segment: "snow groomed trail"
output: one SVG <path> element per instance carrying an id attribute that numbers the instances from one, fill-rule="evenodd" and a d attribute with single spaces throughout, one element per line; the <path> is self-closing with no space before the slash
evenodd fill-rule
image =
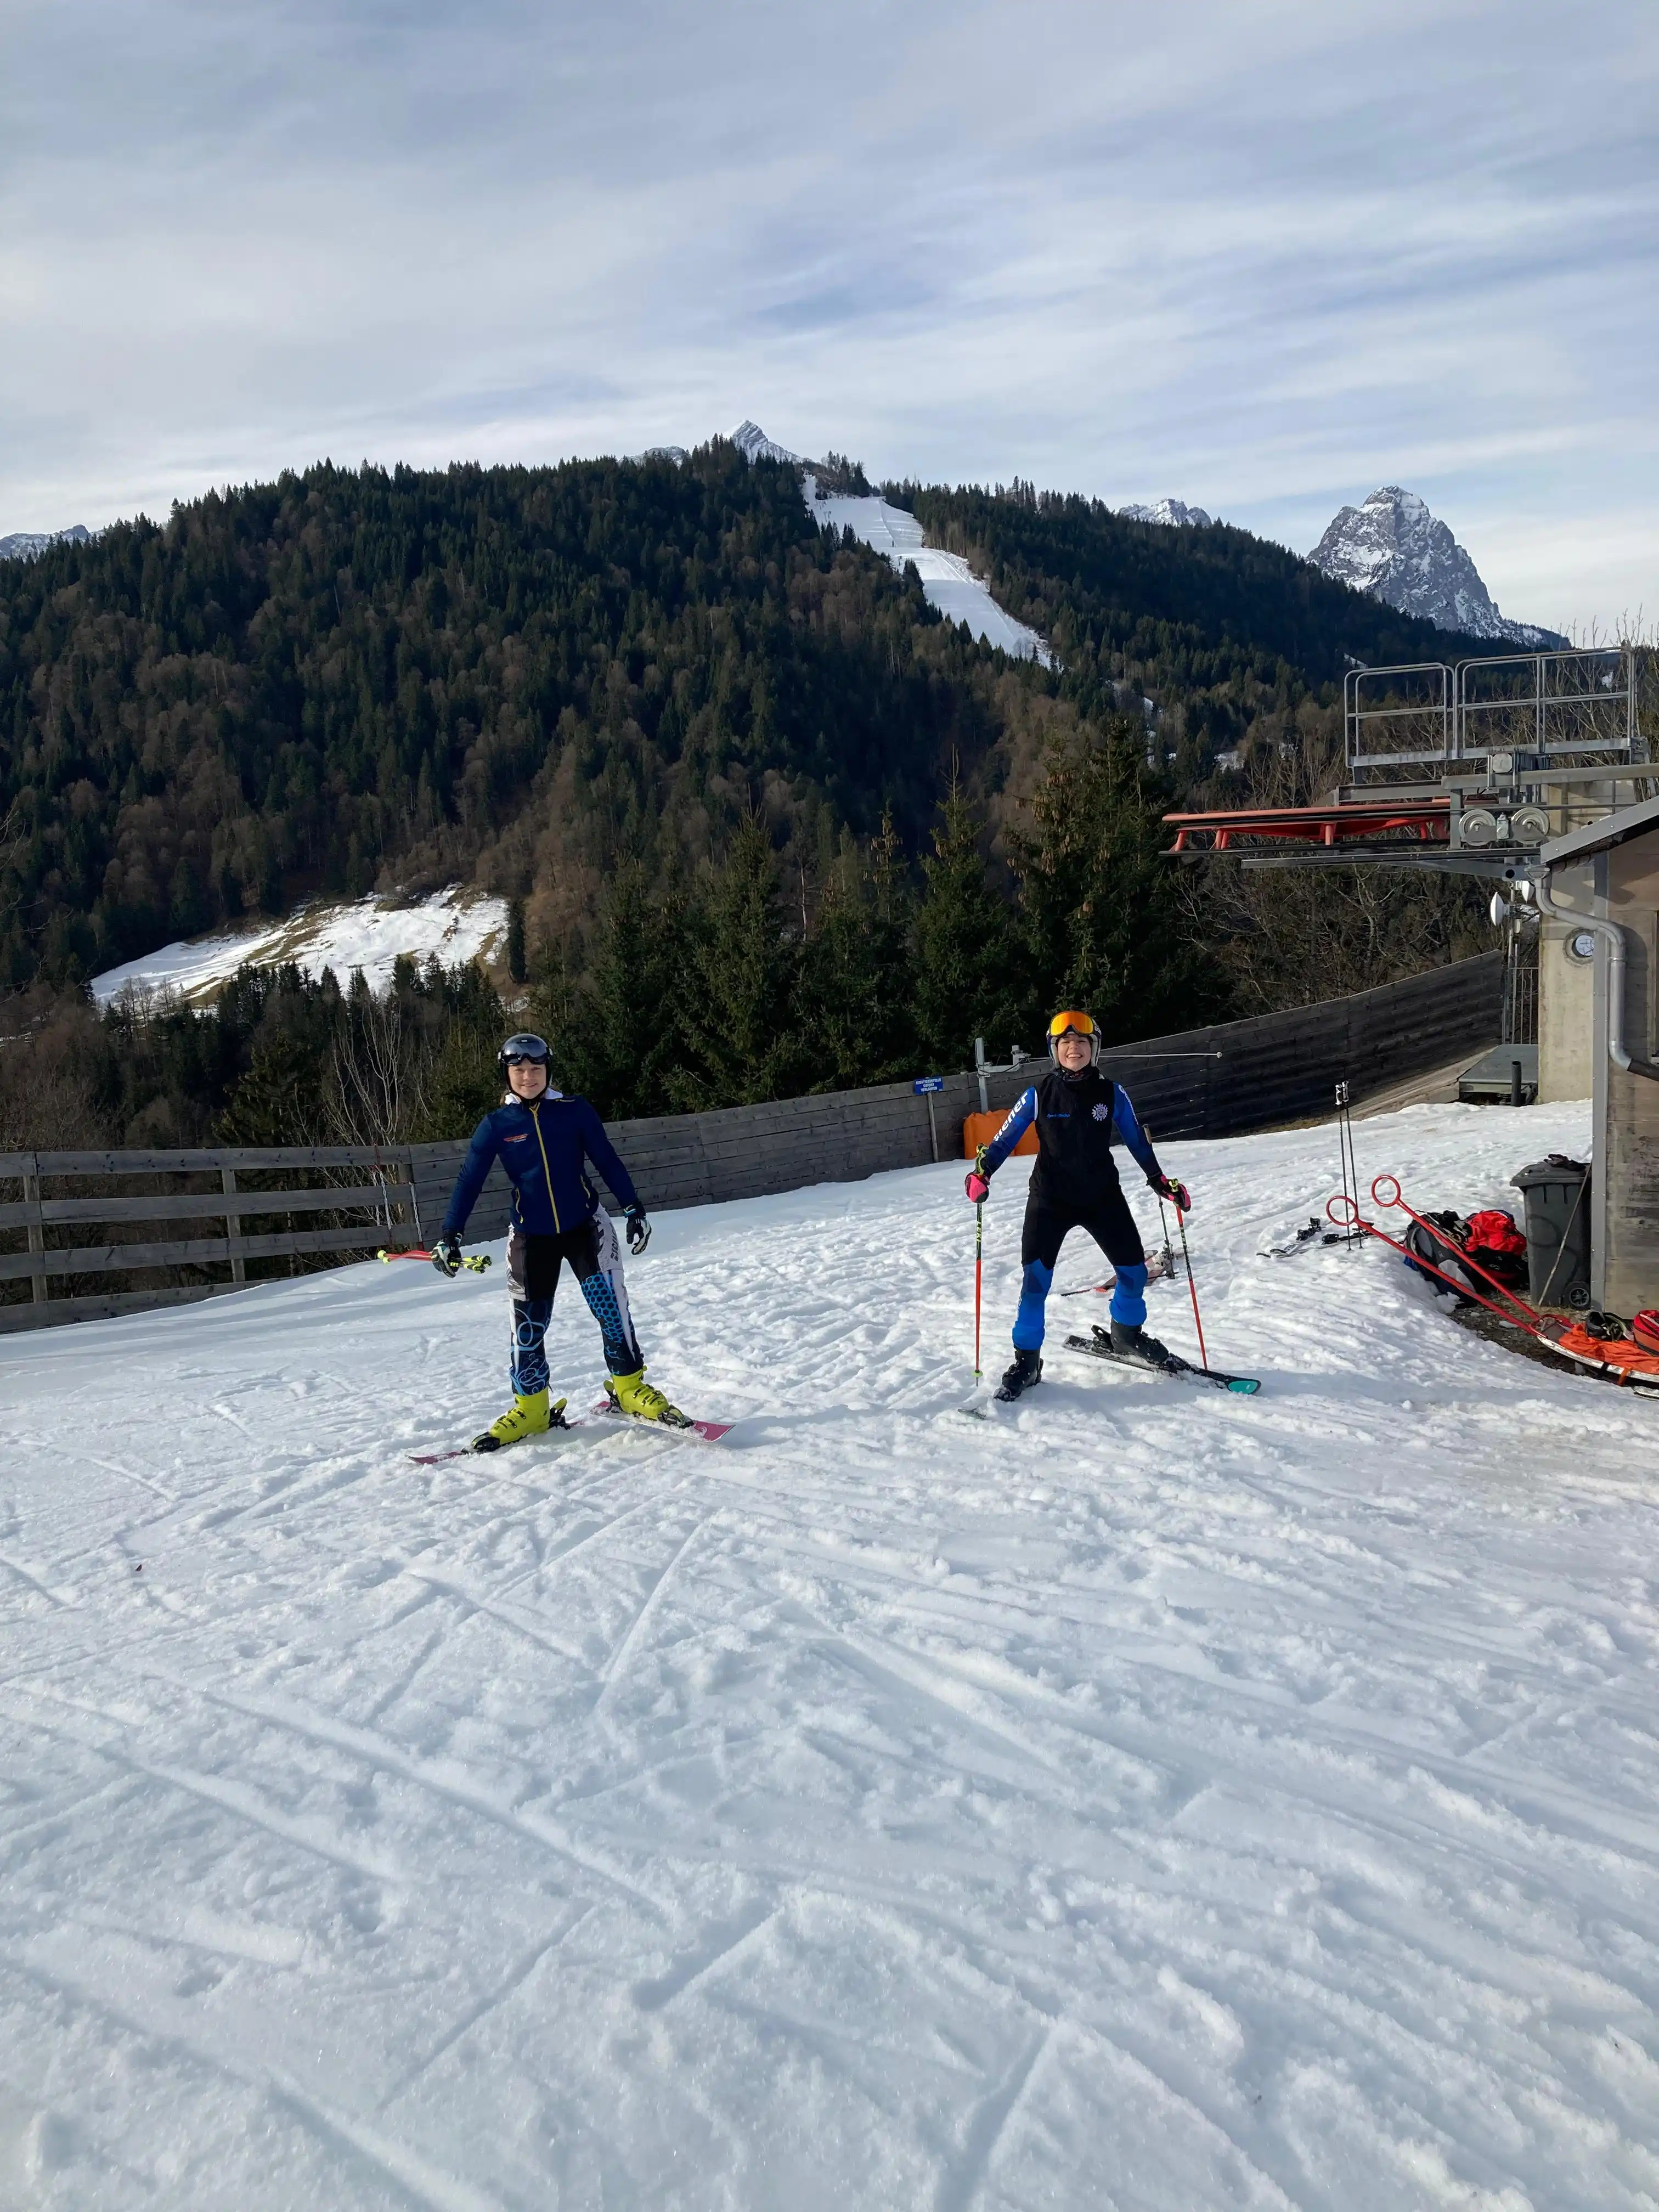
<path id="1" fill-rule="evenodd" d="M 500 1282 L 368 1264 L 176 1312 L 0 1340 L 0 2203 L 72 2208 L 1300 2208 L 1599 2212 L 1659 2203 L 1658 1407 L 1467 1336 L 1385 1250 L 1256 1258 L 1266 1233 L 1317 1209 L 1332 1188 L 1336 1143 L 1324 1129 L 1170 1149 L 1196 1197 L 1193 1244 L 1212 1358 L 1265 1378 L 1249 1401 L 1052 1356 L 1043 1386 L 990 1422 L 965 1420 L 973 1228 L 957 1164 L 663 1218 L 629 1284 L 653 1372 L 695 1413 L 745 1419 L 717 1448 L 616 1426 L 428 1469 L 407 1455 L 465 1439 L 501 1402 L 506 1300 Z M 1361 1170 L 1395 1172 L 1419 1205 L 1503 1203 L 1516 1166 L 1585 1141 L 1584 1110 L 1420 1108 L 1358 1127 Z M 988 1206 L 988 1343 L 1004 1358 L 1026 1163 L 1009 1163 Z M 549 1340 L 556 1382 L 581 1406 L 599 1379 L 593 1324 L 567 1294 Z M 1152 1326 L 1190 1352 L 1186 1285 L 1154 1286 Z M 1074 1242 L 1056 1288 L 1105 1272 Z M 1060 1325 L 1105 1302 L 1054 1303 Z"/>

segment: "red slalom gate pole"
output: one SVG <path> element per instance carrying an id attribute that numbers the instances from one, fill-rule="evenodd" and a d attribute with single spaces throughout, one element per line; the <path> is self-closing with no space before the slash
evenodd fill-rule
<path id="1" fill-rule="evenodd" d="M 1174 1202 L 1182 1249 L 1183 1262 L 1188 1282 L 1200 1355 L 1200 1364 L 1204 1372 L 1208 1372 L 1207 1359 L 1194 1282 L 1193 1278 L 1184 1224 L 1184 1212 L 1178 1201 Z"/>
<path id="2" fill-rule="evenodd" d="M 1397 1177 L 1385 1174 L 1375 1178 L 1370 1189 L 1374 1202 L 1383 1207 L 1401 1210 L 1438 1243 L 1449 1242 L 1436 1226 L 1420 1215 L 1404 1200 Z M 1473 1270 L 1526 1316 L 1530 1324 L 1541 1325 L 1542 1316 L 1528 1304 L 1501 1283 L 1471 1256 L 1460 1251 L 1459 1264 Z M 1383 1194 L 1383 1186 L 1391 1186 L 1394 1195 L 1390 1198 Z"/>
<path id="3" fill-rule="evenodd" d="M 1515 1314 L 1506 1312 L 1419 1255 L 1360 1216 L 1352 1200 L 1334 1196 L 1328 1201 L 1326 1213 L 1335 1225 L 1360 1231 L 1388 1244 L 1421 1272 L 1433 1275 L 1462 1297 L 1472 1298 L 1505 1322 L 1540 1338 L 1544 1334 L 1540 1319 L 1518 1319 Z M 1347 1218 L 1334 1210 L 1340 1205 L 1350 1209 Z"/>

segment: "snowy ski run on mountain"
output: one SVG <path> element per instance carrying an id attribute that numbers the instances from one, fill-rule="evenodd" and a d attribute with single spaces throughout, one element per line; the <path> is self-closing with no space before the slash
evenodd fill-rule
<path id="1" fill-rule="evenodd" d="M 1327 1127 L 1165 1148 L 1194 1194 L 1190 1249 L 1211 1360 L 1261 1374 L 1260 1397 L 1175 1389 L 1054 1348 L 1042 1387 L 982 1422 L 955 1417 L 972 1379 L 974 1221 L 959 1164 L 669 1214 L 628 1281 L 652 1376 L 675 1401 L 738 1423 L 717 1449 L 682 1449 L 645 1424 L 595 1418 L 572 1441 L 414 1468 L 408 1457 L 473 1436 L 507 1402 L 505 1270 L 457 1278 L 370 1261 L 182 1308 L 0 1340 L 7 1443 L 0 1480 L 0 2202 L 69 2212 L 223 2207 L 240 2212 L 761 2212 L 761 2208 L 1153 2212 L 1634 2212 L 1659 2200 L 1659 1406 L 1466 1334 L 1431 1286 L 1376 1243 L 1263 1261 L 1262 1238 L 1330 1195 L 1336 1149 Z M 1513 1203 L 1508 1176 L 1553 1149 L 1583 1157 L 1589 1109 L 1421 1107 L 1368 1122 L 1365 1160 L 1424 1208 Z M 1007 1362 L 1027 1162 L 1008 1162 L 984 1211 L 987 1380 Z M 589 1404 L 602 1380 L 591 1315 L 562 1291 L 548 1341 L 555 1392 Z M 1195 1358 L 1188 1285 L 1150 1297 L 1151 1332 Z M 1098 1279 L 1099 1254 L 1079 1236 L 1061 1254 L 1056 1290 Z"/>

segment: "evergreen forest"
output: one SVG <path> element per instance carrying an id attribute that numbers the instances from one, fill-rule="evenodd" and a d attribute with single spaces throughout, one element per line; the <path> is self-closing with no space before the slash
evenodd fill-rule
<path id="1" fill-rule="evenodd" d="M 565 1082 L 615 1115 L 681 1111 L 964 1066 L 975 1037 L 1031 1048 L 1054 1003 L 1085 1002 L 1120 1041 L 1384 980 L 1486 943 L 1478 913 L 1456 885 L 1415 885 L 1381 903 L 1341 877 L 1284 883 L 1169 864 L 1164 811 L 1211 797 L 1310 793 L 1334 780 L 1346 659 L 1437 658 L 1464 645 L 1329 581 L 1284 550 L 1233 529 L 1164 530 L 1019 484 L 994 492 L 888 486 L 939 543 L 969 556 L 1009 611 L 1053 638 L 1057 665 L 1009 662 L 928 608 L 915 574 L 814 526 L 793 471 L 716 441 L 686 458 L 440 471 L 319 467 L 204 499 L 0 568 L 0 981 L 13 1048 L 0 1054 L 0 1144 L 290 1142 L 319 1128 L 385 1138 L 460 1134 L 493 1091 L 492 1042 L 509 1018 L 547 1030 Z M 161 1006 L 94 1015 L 85 979 L 167 942 L 316 896 L 430 889 L 459 879 L 512 901 L 510 975 L 404 969 L 380 1002 L 349 978 L 244 974 L 205 1012 Z"/>

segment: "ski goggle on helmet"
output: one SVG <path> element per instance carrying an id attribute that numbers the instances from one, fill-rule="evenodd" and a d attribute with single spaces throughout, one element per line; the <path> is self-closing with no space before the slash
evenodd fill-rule
<path id="1" fill-rule="evenodd" d="M 520 1033 L 507 1038 L 498 1052 L 498 1066 L 504 1077 L 508 1067 L 526 1064 L 547 1066 L 550 1057 L 550 1048 L 544 1038 L 532 1033 Z"/>
<path id="2" fill-rule="evenodd" d="M 1079 1036 L 1086 1042 L 1090 1049 L 1090 1065 L 1097 1064 L 1100 1048 L 1100 1038 L 1097 1025 L 1088 1012 L 1073 1010 L 1058 1012 L 1048 1026 L 1047 1042 L 1049 1058 L 1059 1066 L 1058 1047 L 1062 1038 L 1068 1035 Z"/>

